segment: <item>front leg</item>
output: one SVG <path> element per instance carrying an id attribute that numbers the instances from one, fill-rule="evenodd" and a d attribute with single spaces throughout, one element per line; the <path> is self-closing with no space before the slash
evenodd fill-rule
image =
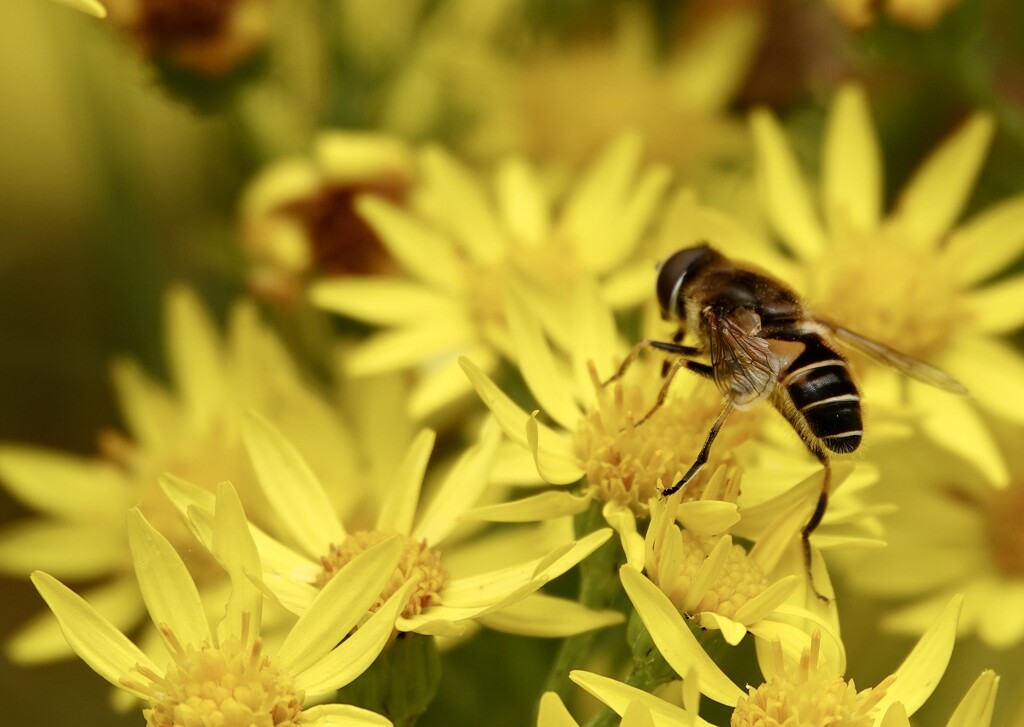
<path id="1" fill-rule="evenodd" d="M 601 383 L 602 388 L 622 378 L 630 366 L 636 359 L 641 351 L 648 348 L 652 348 L 690 358 L 701 355 L 703 353 L 699 348 L 651 339 L 643 339 L 633 347 L 624 359 L 619 368 L 611 377 Z"/>

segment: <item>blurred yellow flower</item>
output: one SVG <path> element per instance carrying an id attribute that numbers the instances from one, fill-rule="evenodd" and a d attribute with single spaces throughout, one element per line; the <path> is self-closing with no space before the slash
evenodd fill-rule
<path id="1" fill-rule="evenodd" d="M 293 304 L 300 300 L 309 278 L 343 275 L 378 275 L 396 272 L 394 262 L 366 221 L 355 211 L 355 198 L 364 193 L 376 195 L 399 205 L 404 203 L 415 173 L 412 152 L 399 139 L 381 133 L 332 131 L 318 133 L 310 155 L 280 159 L 267 166 L 249 183 L 241 198 L 239 211 L 243 245 L 251 260 L 250 285 L 258 294 Z"/>
<path id="2" fill-rule="evenodd" d="M 775 118 L 766 110 L 755 111 L 750 121 L 758 157 L 758 178 L 764 210 L 772 227 L 795 260 L 782 259 L 766 242 L 759 247 L 746 240 L 729 252 L 761 264 L 805 294 L 813 311 L 896 349 L 939 366 L 964 383 L 979 406 L 1002 417 L 1024 423 L 1024 357 L 998 337 L 1024 324 L 1024 275 L 990 281 L 1024 252 L 1024 196 L 1010 197 L 954 227 L 966 203 L 991 138 L 994 125 L 987 114 L 976 114 L 934 151 L 900 193 L 895 208 L 883 218 L 883 166 L 863 91 L 845 86 L 834 98 L 822 155 L 820 217 L 804 183 L 793 152 Z M 861 376 L 866 402 L 910 412 L 928 435 L 974 463 L 996 483 L 1006 484 L 1007 472 L 987 430 L 972 402 L 911 381 L 903 388 L 894 372 L 872 367 Z M 865 362 L 855 354 L 851 356 L 859 368 Z M 729 249 L 731 240 L 714 241 Z"/>
<path id="3" fill-rule="evenodd" d="M 254 520 L 264 525 L 277 519 L 257 487 L 241 441 L 242 414 L 249 408 L 262 412 L 284 430 L 295 436 L 315 470 L 331 481 L 345 480 L 355 457 L 350 437 L 328 403 L 307 385 L 279 341 L 259 319 L 252 305 L 243 302 L 233 309 L 224 341 L 194 295 L 182 288 L 169 291 L 166 301 L 166 346 L 172 389 L 155 382 L 133 360 L 117 360 L 113 366 L 114 385 L 128 432 L 105 431 L 101 437 L 101 460 L 12 444 L 0 445 L 0 476 L 7 490 L 42 514 L 9 527 L 0 539 L 0 570 L 19 577 L 36 568 L 45 569 L 63 579 L 98 582 L 87 595 L 119 627 L 128 630 L 142 617 L 142 602 L 135 585 L 124 532 L 124 512 L 135 503 L 189 560 L 194 577 L 210 586 L 222 577 L 203 552 L 190 546 L 193 539 L 157 482 L 165 470 L 206 484 L 229 480 L 237 485 Z M 19 661 L 36 661 L 68 656 L 67 645 L 48 619 L 35 619 L 15 635 L 7 647 L 11 657 Z"/>
<path id="4" fill-rule="evenodd" d="M 168 62 L 174 66 L 207 76 L 224 76 L 265 47 L 271 29 L 271 0 L 194 0 L 190 2 L 166 2 L 162 0 L 105 0 L 111 22 L 120 27 L 129 35 L 145 56 L 154 60 Z"/>
<path id="5" fill-rule="evenodd" d="M 505 295 L 520 296 L 556 340 L 573 340 L 567 309 L 572 288 L 584 275 L 601 279 L 604 297 L 617 307 L 635 303 L 647 292 L 638 287 L 632 256 L 650 224 L 669 178 L 665 168 L 642 166 L 640 139 L 627 135 L 608 147 L 558 204 L 548 197 L 535 169 L 518 157 L 499 165 L 492 189 L 439 148 L 428 148 L 420 154 L 418 183 L 411 191 L 410 210 L 375 196 L 358 197 L 355 205 L 408 276 L 341 277 L 314 284 L 310 294 L 315 305 L 386 329 L 348 349 L 347 372 L 356 376 L 412 368 L 420 369 L 421 378 L 409 401 L 409 410 L 417 419 L 434 413 L 469 391 L 469 384 L 456 363 L 460 354 L 471 358 L 486 371 L 494 370 L 499 356 L 514 357 L 504 310 Z"/>
<path id="6" fill-rule="evenodd" d="M 212 554 L 231 580 L 231 594 L 225 605 L 223 618 L 211 627 L 199 589 L 173 545 L 149 524 L 137 507 L 129 512 L 127 531 L 140 589 L 151 617 L 171 658 L 163 669 L 83 599 L 47 573 L 34 571 L 32 581 L 48 604 L 73 650 L 109 683 L 148 703 L 142 711 L 148 725 L 209 724 L 243 727 L 259 724 L 360 725 L 391 725 L 389 719 L 350 705 L 335 704 L 304 707 L 334 693 L 368 668 L 389 640 L 397 617 L 414 584 L 406 582 L 363 624 L 367 610 L 387 581 L 402 548 L 395 537 L 353 559 L 296 622 L 274 654 L 265 653 L 261 632 L 264 595 L 250 577 L 261 570 L 260 560 L 237 494 L 228 482 L 217 487 Z"/>
<path id="7" fill-rule="evenodd" d="M 319 593 L 353 557 L 382 541 L 397 536 L 403 552 L 380 602 L 407 581 L 414 583 L 397 622 L 397 630 L 458 637 L 474 621 L 516 633 L 543 636 L 567 635 L 620 622 L 619 612 L 592 612 L 568 600 L 534 594 L 552 579 L 568 570 L 606 541 L 612 533 L 608 530 L 592 533 L 577 542 L 562 541 L 554 545 L 538 542 L 536 531 L 523 529 L 517 538 L 500 540 L 518 558 L 510 563 L 493 561 L 486 534 L 461 544 L 453 536 L 462 514 L 476 503 L 489 483 L 488 477 L 501 435 L 496 425 L 486 426 L 478 445 L 464 453 L 446 474 L 427 506 L 420 508 L 420 493 L 435 434 L 425 429 L 410 447 L 370 528 L 349 531 L 343 522 L 346 514 L 335 512 L 327 492 L 294 447 L 266 421 L 252 415 L 246 429 L 246 442 L 262 488 L 281 516 L 277 538 L 257 531 L 257 543 L 264 560 L 264 581 L 286 608 L 301 616 Z M 167 477 L 167 487 L 183 511 L 194 505 L 209 511 L 210 494 L 183 481 Z M 465 571 L 449 570 L 449 554 Z M 460 558 L 459 549 L 469 551 Z"/>

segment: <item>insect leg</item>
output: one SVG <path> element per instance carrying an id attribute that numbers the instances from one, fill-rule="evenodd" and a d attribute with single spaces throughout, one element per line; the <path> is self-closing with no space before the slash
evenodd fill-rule
<path id="1" fill-rule="evenodd" d="M 658 395 L 656 402 L 646 414 L 638 421 L 633 426 L 639 426 L 646 422 L 665 402 L 672 381 L 676 373 L 682 368 L 686 368 L 698 374 L 709 378 L 713 376 L 713 371 L 710 366 L 683 358 L 681 358 L 671 363 L 667 371 L 664 376 L 664 381 Z"/>
<path id="2" fill-rule="evenodd" d="M 702 352 L 697 348 L 651 339 L 644 339 L 634 345 L 622 362 L 618 370 L 609 378 L 600 384 L 606 386 L 618 380 L 625 374 L 629 367 L 635 360 L 641 351 L 647 348 L 652 348 L 684 356 L 696 356 Z"/>
<path id="3" fill-rule="evenodd" d="M 710 430 L 702 448 L 694 462 L 689 469 L 677 483 L 661 492 L 662 496 L 669 496 L 685 485 L 697 474 L 707 461 L 710 449 L 722 426 L 733 409 L 732 403 L 727 402 Z"/>
<path id="4" fill-rule="evenodd" d="M 680 345 L 684 337 L 684 331 L 680 329 L 672 336 L 672 343 Z M 661 377 L 664 378 L 668 375 L 672 363 L 670 361 L 666 360 L 662 362 Z"/>

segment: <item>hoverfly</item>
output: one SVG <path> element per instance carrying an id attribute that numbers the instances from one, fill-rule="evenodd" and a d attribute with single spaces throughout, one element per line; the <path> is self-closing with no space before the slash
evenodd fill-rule
<path id="1" fill-rule="evenodd" d="M 712 426 L 694 463 L 678 482 L 661 492 L 666 497 L 687 484 L 706 463 L 712 444 L 730 413 L 768 401 L 781 413 L 824 468 L 822 491 L 812 516 L 801 531 L 805 563 L 810 574 L 811 554 L 809 539 L 826 512 L 831 485 L 830 453 L 846 454 L 857 450 L 863 435 L 860 393 L 847 362 L 833 342 L 848 345 L 876 360 L 914 378 L 953 393 L 966 395 L 967 391 L 957 380 L 939 369 L 825 319 L 809 314 L 792 288 L 749 265 L 734 262 L 705 244 L 678 250 L 659 265 L 656 292 L 663 319 L 678 322 L 679 327 L 671 342 L 646 339 L 636 345 L 606 384 L 620 378 L 642 349 L 652 348 L 679 356 L 665 370 L 665 380 L 655 404 L 636 424 L 641 425 L 664 403 L 673 377 L 681 367 L 714 381 L 724 398 L 723 409 Z M 681 345 L 687 332 L 691 333 L 696 345 Z"/>

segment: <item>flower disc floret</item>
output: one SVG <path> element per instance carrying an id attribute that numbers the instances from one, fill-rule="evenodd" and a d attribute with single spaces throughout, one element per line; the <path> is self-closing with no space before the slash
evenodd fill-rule
<path id="1" fill-rule="evenodd" d="M 731 727 L 819 727 L 823 725 L 840 725 L 844 727 L 872 727 L 875 723 L 874 711 L 895 676 L 891 676 L 875 687 L 857 692 L 854 682 L 819 666 L 818 659 L 820 637 L 816 632 L 812 637 L 811 648 L 803 653 L 799 664 L 786 664 L 780 643 L 774 641 L 771 658 L 775 663 L 774 675 L 765 683 L 757 688 L 749 687 L 748 693 L 740 698 L 731 719 Z"/>
<path id="2" fill-rule="evenodd" d="M 217 648 L 209 644 L 181 646 L 174 637 L 167 639 L 172 646 L 172 660 L 163 676 L 153 673 L 144 673 L 151 680 L 147 687 L 131 686 L 148 694 L 150 706 L 142 711 L 149 727 L 178 727 L 182 725 L 229 727 L 291 727 L 301 723 L 304 692 L 296 689 L 290 676 L 278 668 L 262 650 L 262 639 L 256 639 L 248 648 L 235 636 Z"/>
<path id="3" fill-rule="evenodd" d="M 375 611 L 411 577 L 418 576 L 418 583 L 401 614 L 407 618 L 420 614 L 425 608 L 441 603 L 440 594 L 449 582 L 449 573 L 441 564 L 441 556 L 438 551 L 427 546 L 424 542 L 405 536 L 403 553 L 389 580 L 378 598 L 370 608 Z M 375 530 L 353 532 L 340 544 L 331 544 L 329 553 L 321 558 L 322 570 L 316 579 L 316 585 L 321 588 L 341 569 L 358 555 L 395 535 Z"/>
<path id="4" fill-rule="evenodd" d="M 719 574 L 708 587 L 706 593 L 694 609 L 693 613 L 712 612 L 731 619 L 740 607 L 763 592 L 767 585 L 767 579 L 761 567 L 750 557 L 741 545 L 735 543 L 730 549 Z M 719 537 L 702 537 L 683 529 L 680 533 L 682 557 L 679 570 L 672 584 L 658 583 L 677 607 L 682 604 L 705 562 L 717 542 Z"/>

